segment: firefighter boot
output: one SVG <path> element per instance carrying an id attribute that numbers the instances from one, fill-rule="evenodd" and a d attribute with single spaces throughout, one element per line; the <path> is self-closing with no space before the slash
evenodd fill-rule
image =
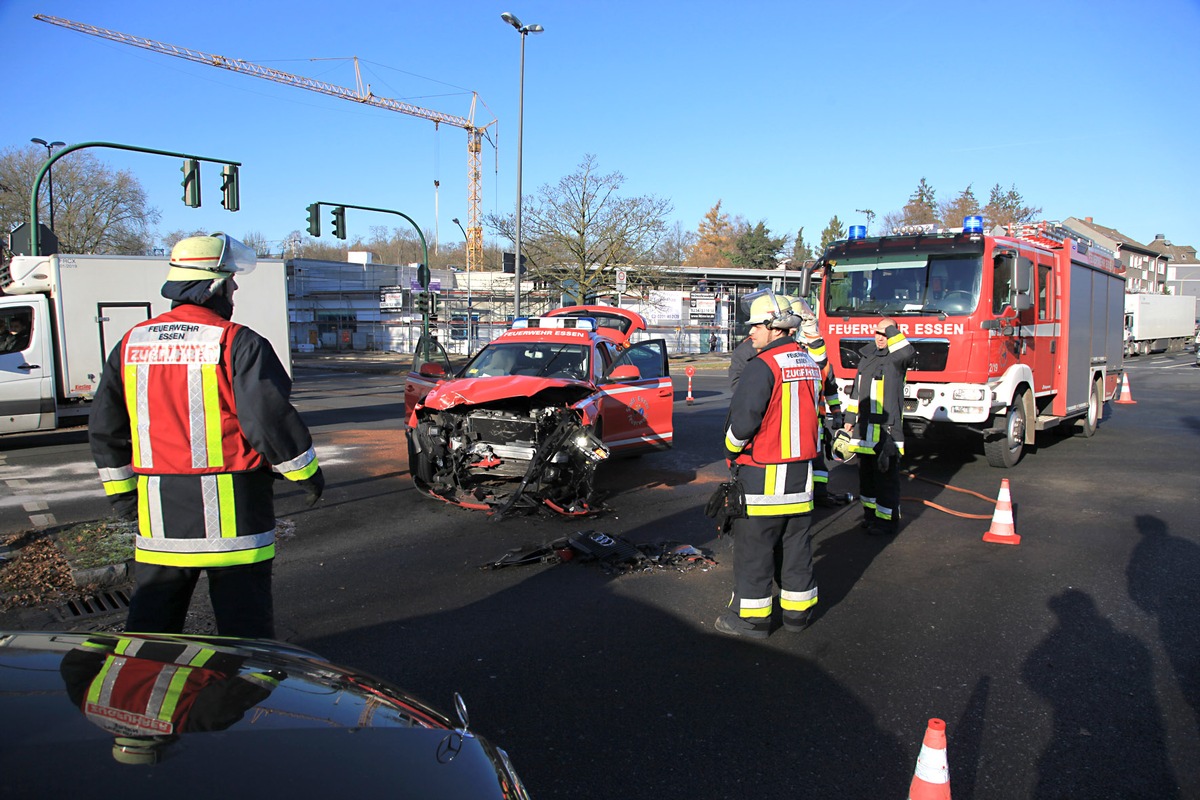
<path id="1" fill-rule="evenodd" d="M 782 623 L 785 630 L 793 632 L 802 632 L 809 625 L 810 621 L 811 612 L 807 609 L 801 612 L 784 610 L 782 617 Z"/>
<path id="2" fill-rule="evenodd" d="M 750 638 L 765 639 L 769 636 L 769 619 L 764 619 L 760 621 L 754 621 L 741 617 L 732 611 L 727 611 L 717 618 L 714 625 L 716 630 L 723 633 L 736 636 L 745 636 Z"/>

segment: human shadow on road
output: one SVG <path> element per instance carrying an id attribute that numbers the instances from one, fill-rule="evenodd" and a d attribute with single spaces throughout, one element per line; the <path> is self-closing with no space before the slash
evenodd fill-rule
<path id="1" fill-rule="evenodd" d="M 1181 691 L 1197 720 L 1197 729 L 1200 730 L 1200 545 L 1187 539 L 1171 535 L 1164 521 L 1152 515 L 1137 515 L 1135 522 L 1141 537 L 1131 556 L 1126 572 L 1129 595 L 1139 608 L 1157 618 L 1159 638 L 1171 664 Z"/>
<path id="2" fill-rule="evenodd" d="M 1051 598 L 1048 605 L 1057 617 L 1057 626 L 1027 657 L 1021 673 L 1032 691 L 1051 705 L 1053 716 L 1052 736 L 1039 757 L 1035 797 L 1132 797 L 1175 798 L 1179 794 L 1164 742 L 1164 722 L 1154 698 L 1151 658 L 1145 646 L 1133 636 L 1119 631 L 1107 620 L 1100 616 L 1092 598 L 1081 590 L 1069 589 Z"/>

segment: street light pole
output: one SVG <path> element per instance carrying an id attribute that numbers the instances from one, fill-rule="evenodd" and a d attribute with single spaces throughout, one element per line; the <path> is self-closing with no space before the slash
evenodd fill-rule
<path id="1" fill-rule="evenodd" d="M 52 168 L 47 173 L 48 184 L 49 226 L 53 234 L 55 226 L 54 221 L 54 212 L 53 189 Z M 37 137 L 31 139 L 32 143 L 38 144 L 46 147 L 48 151 L 48 157 L 53 157 L 53 148 L 66 146 L 64 142 L 58 141 L 48 143 L 42 139 Z"/>
<path id="2" fill-rule="evenodd" d="M 466 319 L 467 341 L 467 355 L 470 355 L 473 348 L 472 323 L 472 305 L 471 282 L 471 266 L 470 259 L 467 259 L 466 265 L 467 275 L 467 310 Z M 466 247 L 469 248 L 469 238 L 466 233 L 458 218 L 453 218 L 452 222 L 459 227 L 464 237 L 466 243 Z"/>
<path id="3" fill-rule="evenodd" d="M 517 170 L 516 182 L 517 192 L 515 220 L 514 307 L 513 320 L 520 316 L 521 298 L 520 292 L 522 243 L 521 236 L 523 117 L 524 71 L 525 53 L 525 39 L 528 33 L 540 33 L 544 31 L 543 27 L 537 24 L 523 25 L 519 19 L 509 12 L 505 12 L 501 14 L 501 19 L 516 29 L 521 35 L 520 77 L 519 92 Z"/>

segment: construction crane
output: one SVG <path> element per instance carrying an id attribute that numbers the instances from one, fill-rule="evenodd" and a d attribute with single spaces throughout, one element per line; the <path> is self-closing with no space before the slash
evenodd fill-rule
<path id="1" fill-rule="evenodd" d="M 181 47 L 44 14 L 35 14 L 35 19 L 82 33 L 215 67 L 280 83 L 387 110 L 399 112 L 431 121 L 437 126 L 445 124 L 464 129 L 468 136 L 468 187 L 467 268 L 469 272 L 481 268 L 483 251 L 480 204 L 481 194 L 481 158 L 482 140 L 488 128 L 497 123 L 495 119 L 483 126 L 475 125 L 474 118 L 478 95 L 472 91 L 470 114 L 466 118 L 423 108 L 392 99 L 374 96 L 368 87 L 364 89 L 356 57 L 354 61 L 357 86 L 354 90 L 244 61 Z"/>

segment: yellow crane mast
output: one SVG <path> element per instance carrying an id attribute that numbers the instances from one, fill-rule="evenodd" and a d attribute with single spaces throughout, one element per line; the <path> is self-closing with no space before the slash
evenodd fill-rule
<path id="1" fill-rule="evenodd" d="M 445 124 L 464 129 L 468 136 L 468 189 L 467 270 L 472 271 L 482 268 L 482 237 L 480 201 L 482 139 L 490 126 L 497 124 L 495 119 L 483 126 L 475 126 L 474 117 L 478 96 L 473 91 L 469 116 L 462 117 L 431 110 L 400 101 L 373 95 L 368 88 L 364 90 L 355 57 L 357 89 L 351 89 L 244 61 L 177 46 L 48 15 L 36 14 L 35 19 L 82 33 L 215 67 L 280 83 L 375 107 L 406 114 L 434 122 L 435 126 Z"/>

